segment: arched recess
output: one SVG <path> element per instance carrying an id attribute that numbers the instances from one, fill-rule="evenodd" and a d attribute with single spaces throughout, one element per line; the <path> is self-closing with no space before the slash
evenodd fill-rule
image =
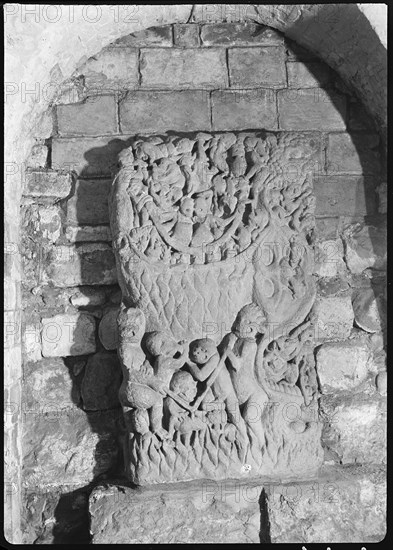
<path id="1" fill-rule="evenodd" d="M 191 22 L 252 21 L 273 27 L 317 55 L 337 72 L 343 80 L 358 96 L 376 122 L 383 139 L 386 127 L 386 46 L 384 42 L 384 17 L 381 25 L 371 17 L 363 5 L 356 4 L 286 5 L 265 6 L 249 4 L 221 5 L 137 6 L 137 10 L 126 5 L 104 6 L 24 6 L 17 4 L 4 6 L 8 47 L 6 61 L 6 124 L 7 132 L 5 176 L 5 226 L 6 258 L 5 307 L 8 330 L 5 374 L 7 397 L 12 404 L 12 414 L 8 414 L 6 428 L 9 441 L 8 462 L 9 500 L 6 534 L 9 541 L 18 542 L 20 521 L 19 460 L 20 453 L 19 442 L 21 360 L 20 335 L 20 305 L 19 208 L 24 181 L 26 162 L 35 139 L 46 139 L 51 135 L 52 123 L 46 113 L 58 94 L 61 86 L 85 60 L 119 37 L 156 25 Z"/>

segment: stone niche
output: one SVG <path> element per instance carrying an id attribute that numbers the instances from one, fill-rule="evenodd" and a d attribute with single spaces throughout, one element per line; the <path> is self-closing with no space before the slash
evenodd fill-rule
<path id="1" fill-rule="evenodd" d="M 110 222 L 123 300 L 118 319 L 123 380 L 119 395 L 127 426 L 124 447 L 127 477 L 138 485 L 199 479 L 238 479 L 260 477 L 274 480 L 312 477 L 322 464 L 321 427 L 317 413 L 318 390 L 313 351 L 313 319 L 310 314 L 315 298 L 312 251 L 315 202 L 311 177 L 320 153 L 319 143 L 305 134 L 225 133 L 137 137 L 119 154 L 119 170 L 113 181 L 110 199 Z"/>

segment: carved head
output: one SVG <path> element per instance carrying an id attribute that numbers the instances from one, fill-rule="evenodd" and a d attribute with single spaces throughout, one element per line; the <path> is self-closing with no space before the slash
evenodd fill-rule
<path id="1" fill-rule="evenodd" d="M 191 361 L 199 365 L 205 364 L 217 351 L 214 341 L 208 338 L 200 339 L 192 341 L 190 344 L 189 354 Z"/>
<path id="2" fill-rule="evenodd" d="M 260 307 L 253 303 L 245 305 L 239 312 L 232 327 L 232 332 L 235 333 L 238 338 L 250 339 L 254 340 L 258 333 L 262 333 L 267 320 L 265 314 Z"/>
<path id="3" fill-rule="evenodd" d="M 174 353 L 178 351 L 178 347 L 174 339 L 167 332 L 161 331 L 155 331 L 148 334 L 146 338 L 145 345 L 147 350 L 152 356 L 156 357 L 160 355 L 168 355 Z"/>
<path id="4" fill-rule="evenodd" d="M 194 209 L 194 200 L 189 197 L 185 197 L 181 200 L 180 204 L 180 208 L 179 209 L 182 214 L 189 218 L 192 218 Z"/>
<path id="5" fill-rule="evenodd" d="M 203 197 L 199 197 L 195 199 L 194 206 L 194 211 L 195 215 L 199 218 L 205 218 L 208 212 L 209 208 L 208 202 Z"/>
<path id="6" fill-rule="evenodd" d="M 135 308 L 126 308 L 123 306 L 120 311 L 117 319 L 120 337 L 123 342 L 130 343 L 140 343 L 144 333 L 145 333 L 146 323 L 142 310 Z"/>
<path id="7" fill-rule="evenodd" d="M 144 435 L 149 432 L 149 417 L 147 411 L 143 409 L 137 409 L 132 412 L 131 421 L 131 425 L 134 432 Z"/>
<path id="8" fill-rule="evenodd" d="M 193 378 L 191 374 L 185 371 L 177 371 L 172 377 L 170 384 L 170 389 L 175 393 L 181 397 L 184 397 L 186 401 L 191 402 L 195 397 L 197 393 L 197 382 Z"/>

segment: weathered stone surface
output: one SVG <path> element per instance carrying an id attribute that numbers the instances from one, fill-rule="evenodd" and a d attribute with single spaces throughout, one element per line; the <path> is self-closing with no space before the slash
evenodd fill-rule
<path id="1" fill-rule="evenodd" d="M 25 196 L 52 198 L 54 199 L 67 197 L 70 194 L 72 186 L 72 177 L 70 173 L 62 173 L 55 170 L 51 171 L 30 171 L 26 172 L 26 187 L 24 192 Z"/>
<path id="2" fill-rule="evenodd" d="M 106 299 L 105 291 L 89 287 L 84 287 L 79 289 L 70 297 L 70 301 L 74 307 L 93 306 L 98 306 L 104 304 Z"/>
<path id="3" fill-rule="evenodd" d="M 105 349 L 110 350 L 116 350 L 119 344 L 119 339 L 117 323 L 117 317 L 119 312 L 119 308 L 114 308 L 109 310 L 104 314 L 99 326 L 99 338 Z"/>
<path id="4" fill-rule="evenodd" d="M 381 214 L 386 214 L 387 212 L 387 182 L 385 181 L 378 186 L 376 190 L 378 197 L 378 213 Z"/>
<path id="5" fill-rule="evenodd" d="M 107 242 L 111 241 L 111 234 L 110 227 L 106 225 L 101 225 L 97 226 L 67 226 L 65 231 L 65 235 L 68 241 L 72 243 L 79 242 L 98 242 L 102 241 Z"/>
<path id="6" fill-rule="evenodd" d="M 352 273 L 359 274 L 369 267 L 377 270 L 386 270 L 387 244 L 386 228 L 382 227 L 369 226 L 364 224 L 359 223 L 348 227 L 344 233 L 344 238 L 345 260 L 348 267 Z"/>
<path id="7" fill-rule="evenodd" d="M 352 389 L 364 381 L 368 373 L 368 363 L 370 359 L 370 352 L 367 345 L 349 341 L 350 342 L 324 344 L 318 350 L 316 358 L 317 360 L 317 370 L 321 389 L 323 393 L 333 392 L 336 390 L 348 390 Z"/>
<path id="8" fill-rule="evenodd" d="M 58 131 L 60 136 L 70 136 L 81 135 L 85 136 L 113 134 L 117 132 L 117 105 L 114 95 L 96 95 L 98 96 L 89 97 L 81 103 L 65 105 L 58 105 L 56 110 L 57 116 Z"/>
<path id="9" fill-rule="evenodd" d="M 306 130 L 304 129 L 325 131 L 332 130 L 343 130 L 346 126 L 346 105 L 345 96 L 340 95 L 333 92 L 327 92 L 320 88 L 308 88 L 304 89 L 291 89 L 278 91 L 278 107 L 280 128 L 286 130 Z"/>
<path id="10" fill-rule="evenodd" d="M 283 47 L 270 46 L 272 47 L 239 48 L 229 49 L 228 54 L 228 62 L 230 83 L 232 87 L 251 87 L 286 86 L 285 53 Z"/>
<path id="11" fill-rule="evenodd" d="M 368 332 L 373 333 L 378 332 L 384 329 L 386 324 L 386 303 L 382 296 L 377 294 L 374 289 L 362 289 L 356 293 L 353 299 L 353 307 L 356 325 Z"/>
<path id="12" fill-rule="evenodd" d="M 347 296 L 335 296 L 325 297 L 317 299 L 313 310 L 315 315 L 316 327 L 316 338 L 320 341 L 327 341 L 344 340 L 349 337 L 353 325 L 354 317 L 352 306 L 351 298 L 348 294 Z"/>
<path id="13" fill-rule="evenodd" d="M 67 202 L 67 223 L 79 225 L 85 224 L 90 225 L 106 224 L 109 222 L 108 203 L 108 199 L 111 183 L 109 180 L 78 180 L 75 187 L 75 191 L 73 195 Z"/>
<path id="14" fill-rule="evenodd" d="M 113 43 L 113 46 L 124 47 L 136 47 L 134 48 L 149 46 L 153 46 L 168 47 L 172 46 L 172 30 L 171 25 L 165 25 L 161 26 L 153 26 L 138 32 L 129 34 L 120 38 Z M 137 10 L 135 10 L 134 14 L 129 13 L 125 16 L 128 18 L 137 17 Z M 132 6 L 131 8 L 135 8 L 138 6 Z"/>
<path id="15" fill-rule="evenodd" d="M 270 543 L 326 543 L 355 543 L 379 542 L 386 536 L 386 471 L 378 465 L 374 467 L 327 468 L 322 472 L 320 478 L 311 484 L 297 483 L 279 486 L 271 486 L 266 499 L 270 530 Z"/>
<path id="16" fill-rule="evenodd" d="M 41 336 L 39 323 L 34 325 L 26 325 L 23 332 L 23 337 L 24 351 L 26 355 L 27 360 L 32 362 L 42 360 L 41 345 Z"/>
<path id="17" fill-rule="evenodd" d="M 117 155 L 126 145 L 125 140 L 128 138 L 109 137 L 83 138 L 54 138 L 52 141 L 52 167 L 69 171 L 74 171 L 79 175 L 86 177 L 94 176 L 107 177 L 115 170 L 117 162 Z"/>
<path id="18" fill-rule="evenodd" d="M 34 488 L 38 492 L 43 491 L 46 487 L 50 487 L 70 484 L 74 489 L 85 486 L 92 481 L 95 477 L 108 471 L 116 464 L 118 455 L 117 434 L 117 422 L 118 414 L 114 412 L 99 412 L 86 414 L 75 406 L 59 410 L 52 402 L 46 411 L 42 408 L 36 413 L 26 415 L 23 431 L 23 468 L 24 484 L 26 488 Z"/>
<path id="19" fill-rule="evenodd" d="M 125 47 L 120 48 L 116 47 L 109 47 L 104 49 L 96 56 L 90 58 L 77 72 L 84 77 L 84 85 L 88 92 L 98 93 L 100 94 L 107 91 L 119 92 L 124 89 L 131 89 L 137 86 L 139 82 L 138 69 L 138 50 L 133 48 Z M 109 133 L 110 125 L 103 133 Z"/>
<path id="20" fill-rule="evenodd" d="M 324 218 L 316 217 L 315 230 L 317 238 L 322 241 L 325 240 L 336 240 L 338 236 L 339 224 L 339 217 L 328 217 Z"/>
<path id="21" fill-rule="evenodd" d="M 118 394 L 121 382 L 121 369 L 119 360 L 116 353 L 110 353 L 100 352 L 89 357 L 85 370 L 84 376 L 81 387 L 81 393 L 83 404 L 83 409 L 87 411 L 97 411 L 116 408 L 120 406 Z"/>
<path id="22" fill-rule="evenodd" d="M 381 371 L 376 377 L 376 386 L 378 391 L 382 396 L 386 396 L 387 394 L 387 372 L 385 371 Z"/>
<path id="23" fill-rule="evenodd" d="M 288 77 L 288 86 L 294 88 L 317 88 L 326 86 L 330 80 L 330 75 L 329 68 L 324 64 L 316 62 L 302 63 L 304 62 L 289 62 L 286 64 Z"/>
<path id="24" fill-rule="evenodd" d="M 175 24 L 173 28 L 174 38 L 174 42 L 175 46 L 180 47 L 198 47 L 200 44 L 200 40 L 199 35 L 200 29 L 198 25 L 192 24 Z"/>
<path id="25" fill-rule="evenodd" d="M 210 116 L 207 92 L 199 91 L 158 92 L 139 91 L 130 93 L 120 104 L 120 124 L 122 132 L 149 133 L 164 132 L 168 130 L 181 131 L 206 130 L 210 129 Z"/>
<path id="26" fill-rule="evenodd" d="M 345 133 L 331 134 L 328 136 L 327 159 L 327 168 L 328 174 L 339 174 L 343 173 L 356 174 L 377 174 L 380 172 L 379 143 L 379 138 L 377 134 L 366 134 L 362 132 L 361 134 L 351 134 Z"/>
<path id="27" fill-rule="evenodd" d="M 42 353 L 44 357 L 57 357 L 75 355 L 83 355 L 96 352 L 95 327 L 95 321 L 92 316 L 85 314 L 60 314 L 53 317 L 42 319 Z"/>
<path id="28" fill-rule="evenodd" d="M 266 536 L 266 532 L 261 533 L 261 513 L 259 503 L 262 488 L 259 483 L 240 483 L 232 481 L 218 482 L 206 481 L 193 482 L 174 485 L 164 485 L 136 490 L 123 486 L 109 485 L 96 487 L 90 495 L 90 507 L 92 543 L 99 544 L 111 542 L 112 544 L 159 543 L 259 543 L 262 536 Z M 130 509 L 134 520 L 129 522 Z M 170 518 L 177 518 L 173 522 Z"/>
<path id="29" fill-rule="evenodd" d="M 257 128 L 261 127 L 272 130 L 277 129 L 276 98 L 274 91 L 262 89 L 246 90 L 220 90 L 212 92 L 212 121 L 213 129 L 218 131 L 227 130 L 242 130 L 246 128 Z"/>
<path id="30" fill-rule="evenodd" d="M 39 218 L 40 230 L 44 239 L 47 239 L 53 243 L 57 241 L 60 236 L 61 232 L 61 224 L 62 226 L 61 217 L 58 208 L 54 207 L 50 207 L 40 207 L 38 211 Z"/>
<path id="31" fill-rule="evenodd" d="M 275 46 L 283 44 L 284 38 L 282 34 L 269 27 L 264 26 L 247 21 L 244 23 L 234 23 L 206 24 L 201 27 L 201 39 L 204 46 L 266 46 Z"/>
<path id="32" fill-rule="evenodd" d="M 348 128 L 351 130 L 369 130 L 375 131 L 375 126 L 373 121 L 366 111 L 363 105 L 354 99 L 351 99 L 349 106 L 349 113 Z"/>
<path id="33" fill-rule="evenodd" d="M 325 419 L 324 430 L 322 435 L 323 443 L 329 453 L 343 464 L 354 463 L 364 464 L 369 463 L 379 464 L 386 463 L 386 400 L 375 393 L 371 397 L 360 392 L 353 395 L 339 397 L 331 396 L 323 396 L 320 401 L 321 413 Z"/>
<path id="34" fill-rule="evenodd" d="M 46 168 L 48 157 L 48 146 L 40 144 L 35 144 L 33 147 L 28 160 L 27 164 L 30 169 L 35 169 Z"/>
<path id="35" fill-rule="evenodd" d="M 166 49 L 152 49 L 141 49 L 140 60 L 141 86 L 151 88 L 174 88 L 223 87 L 227 86 L 226 55 L 224 49 L 176 49 L 172 50 Z"/>
<path id="36" fill-rule="evenodd" d="M 316 205 L 316 215 L 323 216 L 357 216 L 372 215 L 376 210 L 376 201 L 373 178 L 356 176 L 330 176 L 316 176 L 314 180 L 314 189 L 317 200 Z"/>
<path id="37" fill-rule="evenodd" d="M 311 51 L 301 46 L 296 42 L 292 40 L 285 36 L 285 43 L 287 47 L 287 55 L 289 61 L 300 61 L 304 62 L 313 61 L 318 61 L 317 56 Z"/>
<path id="38" fill-rule="evenodd" d="M 315 249 L 315 273 L 321 277 L 335 277 L 337 274 L 342 272 L 345 267 L 345 264 L 343 258 L 344 251 L 342 241 L 339 239 L 332 239 L 317 243 Z"/>
<path id="39" fill-rule="evenodd" d="M 72 246 L 57 246 L 52 249 L 50 258 L 45 273 L 45 280 L 59 287 L 68 287 L 86 285 L 104 285 L 115 284 L 117 281 L 117 275 L 114 256 L 110 245 L 103 243 L 87 243 L 82 245 Z"/>

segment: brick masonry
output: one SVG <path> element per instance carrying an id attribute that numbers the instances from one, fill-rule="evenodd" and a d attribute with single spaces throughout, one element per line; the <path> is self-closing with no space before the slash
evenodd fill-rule
<path id="1" fill-rule="evenodd" d="M 338 81 L 332 71 L 307 51 L 286 39 L 277 31 L 255 23 L 207 23 L 205 19 L 201 24 L 186 23 L 157 27 L 124 36 L 83 63 L 77 70 L 78 88 L 75 98 L 54 107 L 56 123 L 51 140 L 39 146 L 31 158 L 31 169 L 26 176 L 24 196 L 27 210 L 37 207 L 54 208 L 53 215 L 38 215 L 37 249 L 28 248 L 31 258 L 25 258 L 23 305 L 30 336 L 24 339 L 24 359 L 49 365 L 56 361 L 55 376 L 64 379 L 60 387 L 77 393 L 87 372 L 83 394 L 86 400 L 86 410 L 97 410 L 109 404 L 100 399 L 104 392 L 92 395 L 89 388 L 95 358 L 115 354 L 104 338 L 100 341 L 98 329 L 120 300 L 115 263 L 110 243 L 108 196 L 112 174 L 116 169 L 117 156 L 135 134 L 159 134 L 170 132 L 265 130 L 286 131 L 317 136 L 322 146 L 322 159 L 314 176 L 314 189 L 316 197 L 316 238 L 320 249 L 329 249 L 330 243 L 338 243 L 334 266 L 325 266 L 316 271 L 319 281 L 325 282 L 324 293 L 319 289 L 315 312 L 321 349 L 369 349 L 371 337 L 365 333 L 367 342 L 353 343 L 354 319 L 350 286 L 364 284 L 364 270 L 372 267 L 383 273 L 380 263 L 368 261 L 357 242 L 357 254 L 363 257 L 354 268 L 350 253 L 355 245 L 345 239 L 344 228 L 360 222 L 367 225 L 377 214 L 377 189 L 383 172 L 375 128 L 361 106 Z M 371 352 L 369 364 L 378 363 L 374 376 L 368 373 L 362 382 L 368 393 L 367 407 L 351 401 L 350 394 L 353 388 L 341 388 L 341 418 L 361 418 L 360 410 L 374 410 L 375 374 L 384 374 L 381 343 L 377 349 Z M 95 473 L 91 464 L 97 437 L 78 408 L 77 433 L 83 434 L 83 444 L 78 455 L 84 485 L 106 470 L 112 459 L 105 459 Z M 38 327 L 38 336 L 53 318 L 59 324 L 76 320 L 84 328 L 75 340 L 59 342 L 58 347 L 37 339 L 32 327 Z M 338 449 L 325 433 L 327 457 L 337 462 L 343 455 L 348 463 L 357 463 L 356 444 Z M 50 482 L 73 479 L 75 467 L 65 476 L 67 461 L 58 461 L 55 453 L 50 462 Z M 44 452 L 32 432 L 24 436 L 26 451 L 38 448 L 40 457 Z M 54 441 L 55 433 L 46 432 L 44 422 L 36 424 L 43 443 Z M 323 390 L 336 391 L 340 384 L 325 377 Z M 367 450 L 360 460 L 373 461 L 376 455 Z M 322 350 L 320 357 L 322 370 L 330 359 Z M 30 235 L 33 215 L 22 229 Z M 14 259 L 10 253 L 7 263 L 7 270 L 12 272 Z M 381 426 L 378 414 L 371 424 L 377 431 Z M 28 277 L 31 263 L 35 266 L 35 279 Z M 106 383 L 106 370 L 102 368 L 102 389 Z M 28 462 L 31 476 L 36 473 L 34 464 Z M 383 229 L 379 227 L 371 234 L 379 236 Z M 340 428 L 348 441 L 343 420 Z M 57 363 L 67 356 L 67 366 Z M 113 391 L 110 406 L 116 406 Z M 45 485 L 42 472 L 37 477 Z M 106 430 L 114 435 L 116 427 Z M 73 375 L 70 383 L 68 365 Z M 71 437 L 69 446 L 77 445 Z M 55 437 L 63 428 L 59 424 Z"/>

